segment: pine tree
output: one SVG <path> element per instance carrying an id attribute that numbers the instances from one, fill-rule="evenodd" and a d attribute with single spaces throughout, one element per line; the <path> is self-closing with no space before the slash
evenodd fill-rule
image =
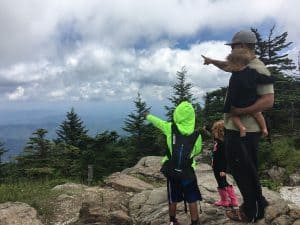
<path id="1" fill-rule="evenodd" d="M 48 131 L 44 129 L 40 128 L 33 132 L 31 137 L 29 139 L 25 148 L 25 152 L 26 151 L 30 152 L 35 155 L 39 158 L 43 160 L 44 159 L 46 159 L 49 154 L 51 146 L 51 145 L 50 141 L 45 138 Z"/>
<path id="2" fill-rule="evenodd" d="M 294 62 L 288 58 L 288 55 L 285 50 L 293 43 L 291 42 L 287 42 L 288 33 L 286 32 L 274 37 L 275 26 L 273 26 L 270 31 L 266 39 L 264 40 L 256 29 L 251 29 L 256 35 L 258 41 L 256 49 L 256 54 L 258 54 L 260 59 L 264 62 L 270 71 L 275 77 L 275 82 L 274 86 L 275 94 L 275 103 L 273 109 L 265 113 L 266 120 L 268 121 L 270 127 L 274 130 L 279 130 L 287 132 L 291 132 L 300 127 L 299 113 L 300 109 L 300 100 L 299 89 L 300 84 L 295 75 L 294 77 L 292 71 L 296 69 Z"/>
<path id="3" fill-rule="evenodd" d="M 58 136 L 57 142 L 63 142 L 70 145 L 77 147 L 80 147 L 82 141 L 86 136 L 88 131 L 83 124 L 83 122 L 75 112 L 73 107 L 72 109 L 71 107 L 71 111 L 67 113 L 66 117 L 68 118 L 67 119 L 63 121 L 56 133 Z"/>
<path id="4" fill-rule="evenodd" d="M 256 53 L 259 57 L 272 72 L 276 74 L 281 73 L 288 70 L 294 70 L 296 67 L 292 59 L 289 59 L 287 53 L 283 53 L 283 50 L 290 46 L 293 42 L 287 42 L 287 39 L 288 33 L 286 32 L 283 33 L 274 37 L 275 24 L 270 30 L 269 34 L 266 40 L 263 40 L 260 34 L 257 29 L 251 28 L 251 29 L 255 34 L 257 38 L 257 42 Z"/>
<path id="5" fill-rule="evenodd" d="M 82 152 L 79 148 L 72 145 L 69 145 L 63 142 L 60 142 L 53 146 L 52 163 L 52 164 L 55 169 L 56 173 L 60 176 L 68 178 L 72 177 L 77 179 L 81 178 L 81 179 L 87 175 L 83 173 L 84 169 L 81 162 L 82 158 Z"/>
<path id="6" fill-rule="evenodd" d="M 209 129 L 213 124 L 214 122 L 218 120 L 223 119 L 223 108 L 226 94 L 227 88 L 223 87 L 216 90 L 209 92 L 207 92 L 204 98 L 205 100 L 205 107 L 203 111 L 204 111 L 205 124 Z"/>
<path id="7" fill-rule="evenodd" d="M 298 51 L 298 53 L 297 60 L 298 60 L 297 64 L 297 68 L 294 74 L 294 79 L 299 82 L 300 82 L 300 51 Z"/>
<path id="8" fill-rule="evenodd" d="M 168 100 L 170 100 L 172 105 L 170 106 L 165 106 L 166 111 L 167 111 L 166 115 L 170 121 L 172 120 L 174 109 L 183 101 L 188 101 L 195 106 L 195 97 L 194 99 L 192 92 L 191 94 L 192 85 L 191 83 L 187 83 L 186 81 L 186 77 L 187 71 L 185 67 L 182 67 L 181 71 L 177 71 L 177 84 L 176 82 L 173 86 L 173 90 L 174 90 L 173 96 L 169 97 Z"/>
<path id="9" fill-rule="evenodd" d="M 125 125 L 122 129 L 127 132 L 131 134 L 131 138 L 133 141 L 136 147 L 137 152 L 141 152 L 142 144 L 142 137 L 146 130 L 146 126 L 145 121 L 144 114 L 150 110 L 150 106 L 148 108 L 146 102 L 142 100 L 140 93 L 137 93 L 137 97 L 134 102 L 135 106 L 135 108 L 134 112 L 130 113 L 127 117 L 124 122 Z"/>
<path id="10" fill-rule="evenodd" d="M 4 142 L 3 144 L 0 140 L 0 183 L 4 178 L 4 171 L 3 167 L 2 163 L 3 165 L 2 159 L 3 155 L 7 152 L 6 148 L 4 146 Z"/>
<path id="11" fill-rule="evenodd" d="M 2 160 L 3 156 L 8 150 L 6 150 L 5 146 L 4 148 L 4 143 L 0 141 L 0 166 L 2 164 Z"/>
<path id="12" fill-rule="evenodd" d="M 52 146 L 50 141 L 46 139 L 47 130 L 41 128 L 33 132 L 26 145 L 22 153 L 16 158 L 18 162 L 20 169 L 24 170 L 25 174 L 31 177 L 38 177 L 36 178 L 47 176 L 52 176 L 53 170 L 51 167 L 51 148 Z"/>

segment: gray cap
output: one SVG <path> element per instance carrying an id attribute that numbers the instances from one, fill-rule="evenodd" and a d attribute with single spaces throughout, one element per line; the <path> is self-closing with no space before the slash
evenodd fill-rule
<path id="1" fill-rule="evenodd" d="M 233 37 L 230 43 L 225 44 L 225 45 L 229 45 L 245 43 L 246 44 L 255 44 L 257 42 L 256 35 L 251 31 L 247 31 L 244 30 L 237 32 Z"/>

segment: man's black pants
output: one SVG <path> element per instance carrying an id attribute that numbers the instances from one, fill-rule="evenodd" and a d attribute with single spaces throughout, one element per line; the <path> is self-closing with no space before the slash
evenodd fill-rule
<path id="1" fill-rule="evenodd" d="M 242 209 L 248 218 L 254 221 L 264 216 L 264 209 L 266 205 L 266 201 L 262 194 L 261 184 L 260 183 L 258 173 L 258 167 L 257 154 L 259 141 L 261 134 L 260 132 L 248 132 L 246 136 L 241 138 L 238 131 L 229 130 L 225 130 L 225 145 L 226 159 L 230 170 L 233 176 L 242 195 L 244 203 L 243 204 Z"/>

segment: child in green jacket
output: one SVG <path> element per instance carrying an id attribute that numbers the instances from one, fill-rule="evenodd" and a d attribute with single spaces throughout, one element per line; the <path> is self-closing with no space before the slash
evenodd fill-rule
<path id="1" fill-rule="evenodd" d="M 194 171 L 196 163 L 194 157 L 200 153 L 202 145 L 202 139 L 200 134 L 198 134 L 194 131 L 195 127 L 195 112 L 193 107 L 188 101 L 182 101 L 176 108 L 173 114 L 173 122 L 168 122 L 149 114 L 145 118 L 152 123 L 156 127 L 162 131 L 166 138 L 168 149 L 167 153 L 164 157 L 163 162 L 164 165 L 170 164 L 171 160 L 173 154 L 177 154 L 177 149 L 173 149 L 175 145 L 175 139 L 194 137 L 193 144 L 190 140 L 191 148 L 189 155 L 190 163 L 189 168 L 191 171 L 189 177 L 181 177 L 180 179 L 176 179 L 173 177 L 167 177 L 167 187 L 169 206 L 169 213 L 171 225 L 180 225 L 176 218 L 176 209 L 177 203 L 183 200 L 188 201 L 191 218 L 191 225 L 200 225 L 197 206 L 197 202 L 202 200 L 201 194 L 199 189 Z M 176 132 L 179 134 L 176 136 Z"/>

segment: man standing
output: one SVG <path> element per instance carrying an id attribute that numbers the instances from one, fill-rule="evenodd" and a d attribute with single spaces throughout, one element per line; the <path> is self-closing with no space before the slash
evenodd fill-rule
<path id="1" fill-rule="evenodd" d="M 227 162 L 243 198 L 243 203 L 239 208 L 231 210 L 226 213 L 229 218 L 236 221 L 249 222 L 253 222 L 264 217 L 264 210 L 268 203 L 262 194 L 261 186 L 258 175 L 258 169 L 257 154 L 261 130 L 256 120 L 252 115 L 272 107 L 274 102 L 274 89 L 272 84 L 257 85 L 257 93 L 260 97 L 258 99 L 253 105 L 243 108 L 233 108 L 230 112 L 230 114 L 224 113 L 225 131 L 225 145 Z M 231 42 L 227 44 L 233 49 L 238 48 L 244 48 L 255 53 L 255 45 L 257 41 L 255 34 L 250 31 L 238 31 L 233 37 Z M 254 56 L 253 58 L 247 66 L 249 68 L 260 74 L 270 76 L 270 73 L 264 64 L 264 63 Z M 245 125 L 246 131 L 246 136 L 241 139 L 239 130 L 234 124 L 230 115 L 239 115 L 242 123 Z M 216 60 L 203 56 L 205 65 L 212 64 L 217 67 L 224 70 L 227 66 L 227 62 Z"/>

